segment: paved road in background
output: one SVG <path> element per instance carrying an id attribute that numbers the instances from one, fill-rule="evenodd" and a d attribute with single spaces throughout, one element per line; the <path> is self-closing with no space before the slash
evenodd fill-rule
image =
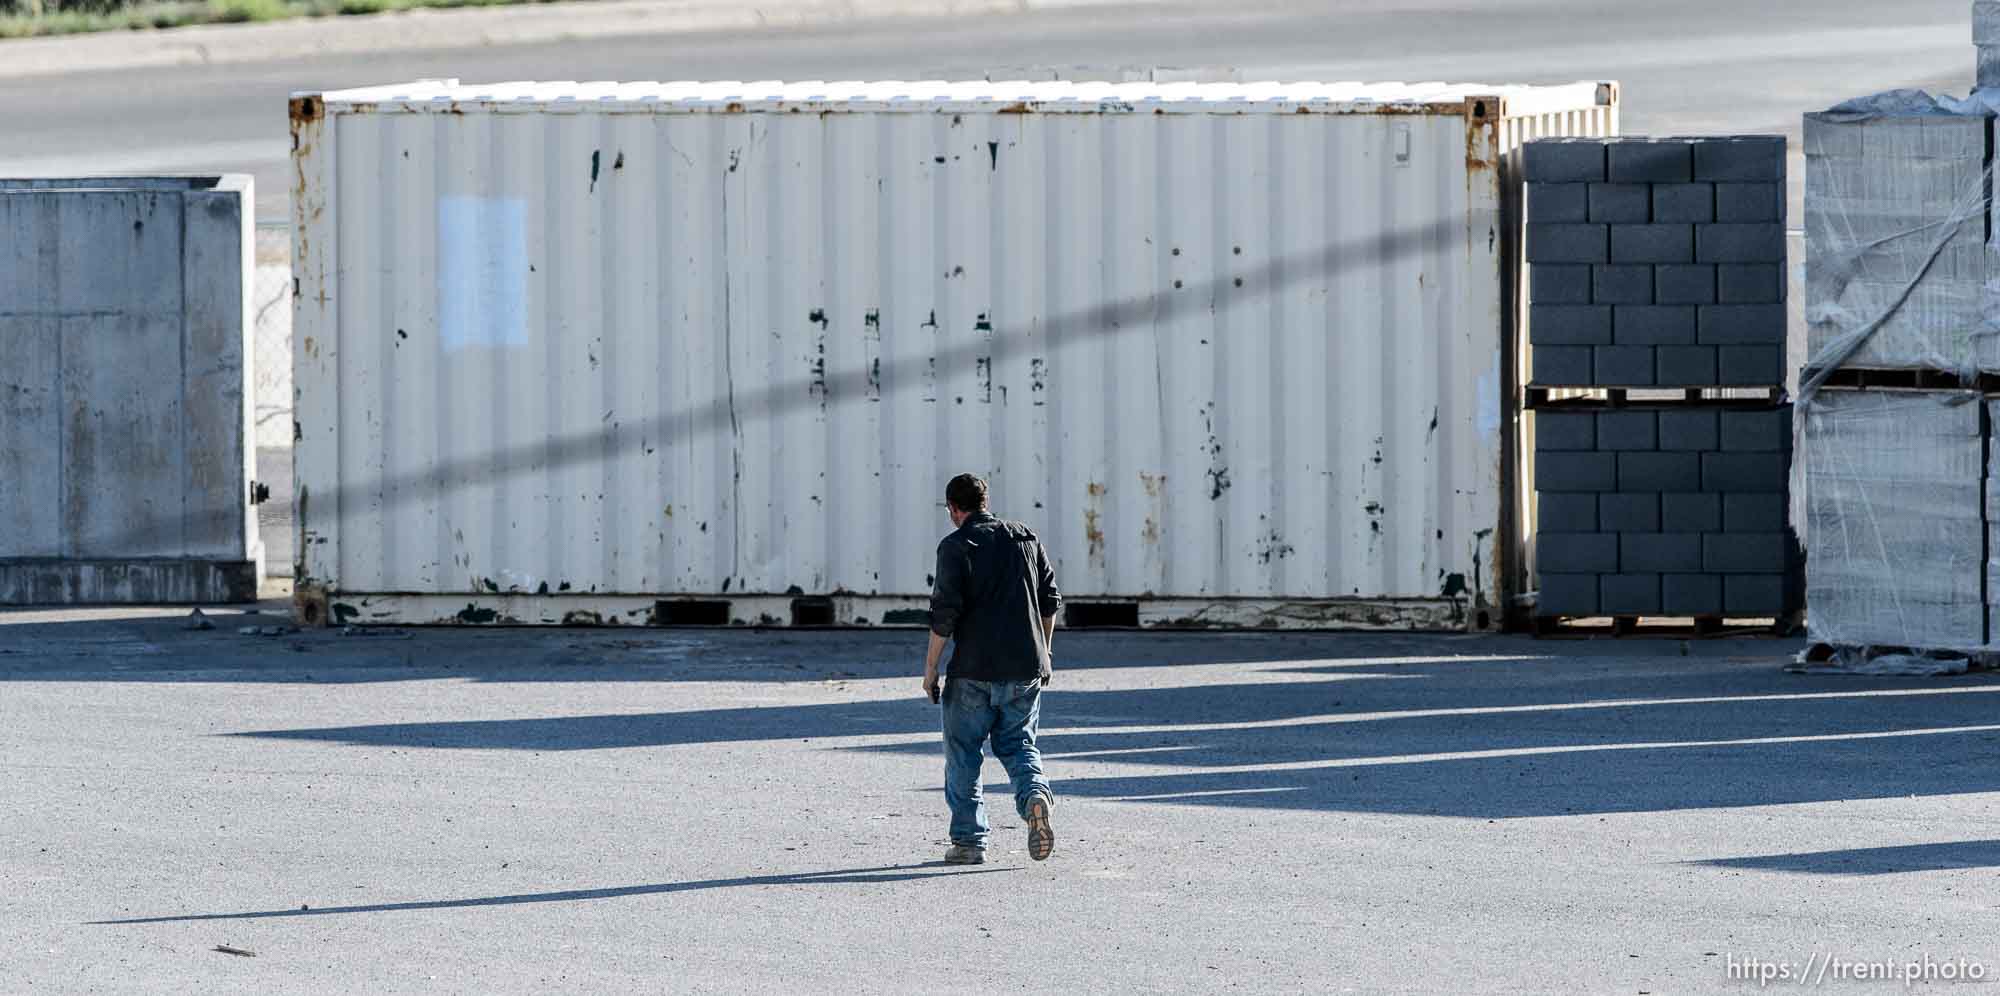
<path id="1" fill-rule="evenodd" d="M 0 173 L 33 175 L 125 171 L 250 171 L 258 180 L 260 220 L 280 224 L 287 218 L 285 97 L 292 91 L 451 75 L 470 82 L 518 79 L 847 79 L 977 75 L 991 67 L 1034 65 L 1232 66 L 1263 78 L 1531 82 L 1616 79 L 1624 83 L 1626 133 L 1784 132 L 1796 135 L 1800 114 L 1851 96 L 1904 85 L 1964 91 L 1974 65 L 1966 0 L 1799 0 L 1600 3 L 1595 0 L 1370 0 L 1116 3 L 1094 0 L 1090 6 L 1019 14 L 881 20 L 747 32 L 638 36 L 357 57 L 323 57 L 275 63 L 88 73 L 0 81 Z"/>
<path id="2" fill-rule="evenodd" d="M 1778 669 L 1796 642 L 1545 641 L 1428 636 L 1064 633 L 1041 746 L 1059 796 L 1057 853 L 1045 864 L 1026 860 L 1023 827 L 1003 805 L 988 866 L 944 868 L 937 713 L 916 691 L 922 633 L 561 630 L 243 637 L 232 615 L 208 633 L 128 612 L 0 612 L 0 937 L 0 979 L 24 992 L 1009 992 L 1716 993 L 1760 991 L 1727 975 L 1732 960 L 1975 960 L 2000 977 L 1991 925 L 2000 848 L 2000 679 L 1807 677 Z M 1838 984 L 1825 992 L 1906 992 L 1902 983 Z M 989 798 L 1006 798 L 1002 772 L 987 766 Z"/>

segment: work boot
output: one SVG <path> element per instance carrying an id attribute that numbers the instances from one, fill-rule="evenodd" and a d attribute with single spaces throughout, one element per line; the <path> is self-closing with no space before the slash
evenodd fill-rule
<path id="1" fill-rule="evenodd" d="M 953 844 L 945 854 L 944 862 L 949 865 L 978 865 L 984 863 L 984 851 L 981 847 L 959 844 Z"/>
<path id="2" fill-rule="evenodd" d="M 1026 818 L 1028 826 L 1028 842 L 1029 856 L 1036 861 L 1046 860 L 1052 853 L 1056 841 L 1051 822 L 1052 801 L 1048 795 L 1038 791 L 1031 795 L 1026 806 Z"/>

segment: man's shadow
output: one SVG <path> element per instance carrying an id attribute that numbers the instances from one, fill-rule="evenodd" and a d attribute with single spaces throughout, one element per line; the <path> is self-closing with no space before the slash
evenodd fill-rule
<path id="1" fill-rule="evenodd" d="M 963 867 L 937 862 L 842 870 L 780 874 L 608 888 L 520 894 L 460 899 L 227 913 L 214 913 L 93 921 L 88 925 L 118 925 L 320 916 L 324 915 L 452 909 L 535 903 L 583 901 L 746 886 L 779 885 L 878 884 L 1020 870 L 1012 867 Z"/>

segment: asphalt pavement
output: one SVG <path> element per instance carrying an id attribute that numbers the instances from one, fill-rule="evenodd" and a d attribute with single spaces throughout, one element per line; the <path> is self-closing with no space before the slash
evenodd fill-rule
<path id="1" fill-rule="evenodd" d="M 1238 991 L 1703 993 L 1757 989 L 1729 965 L 1967 959 L 2000 976 L 1990 925 L 2000 870 L 2000 678 L 1843 678 L 1784 674 L 1794 644 L 1759 641 L 1587 643 L 1421 636 L 1062 634 L 1044 741 L 1060 800 L 1056 857 L 1028 862 L 1018 821 L 1002 806 L 992 864 L 946 869 L 935 712 L 916 691 L 921 635 L 904 632 L 470 631 L 241 635 L 239 626 L 283 627 L 276 605 L 263 618 L 220 614 L 212 631 L 183 631 L 179 611 L 0 612 L 0 988 L 37 992 L 948 991 Z M 247 170 L 258 176 L 260 218 L 285 221 L 288 92 L 448 74 L 468 80 L 974 76 L 994 66 L 1231 65 L 1254 77 L 1519 81 L 1621 80 L 1627 133 L 1797 132 L 1800 112 L 1896 85 L 1964 91 L 1973 69 L 1964 1 L 1599 4 L 1573 0 L 1340 3 L 1149 3 L 631 36 L 0 78 L 0 173 Z M 1888 989 L 1833 978 L 1832 992 Z"/>
<path id="2" fill-rule="evenodd" d="M 465 630 L 240 636 L 241 616 L 189 633 L 176 614 L 0 612 L 0 975 L 15 992 L 1356 992 L 1709 993 L 1756 990 L 1729 966 L 1816 960 L 2000 964 L 1990 931 L 2000 864 L 2000 679 L 1805 677 L 1780 670 L 1795 644 L 1762 640 L 1585 642 L 1431 636 L 1061 633 L 1041 741 L 1058 796 L 1056 855 L 1030 862 L 1022 826 L 1003 802 L 988 865 L 946 868 L 936 711 L 918 692 L 920 632 Z M 1833 979 L 1825 991 L 1904 990 Z M 1006 798 L 998 764 L 988 767 L 988 798 Z"/>

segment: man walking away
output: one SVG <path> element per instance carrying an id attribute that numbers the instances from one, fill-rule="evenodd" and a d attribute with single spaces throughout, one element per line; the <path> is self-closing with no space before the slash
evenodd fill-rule
<path id="1" fill-rule="evenodd" d="M 982 800 L 982 747 L 987 739 L 1011 778 L 1017 811 L 1028 826 L 1029 855 L 1040 862 L 1053 852 L 1052 794 L 1042 771 L 1036 737 L 1041 689 L 1053 678 L 1049 645 L 1061 599 L 1048 557 L 1032 531 L 1020 523 L 1001 520 L 987 510 L 987 482 L 969 473 L 948 482 L 945 502 L 955 530 L 939 544 L 931 609 L 931 633 L 922 686 L 933 702 L 942 704 L 946 760 L 945 793 L 951 812 L 948 864 L 982 864 L 989 826 Z M 956 641 L 941 694 L 939 665 L 947 640 Z"/>

